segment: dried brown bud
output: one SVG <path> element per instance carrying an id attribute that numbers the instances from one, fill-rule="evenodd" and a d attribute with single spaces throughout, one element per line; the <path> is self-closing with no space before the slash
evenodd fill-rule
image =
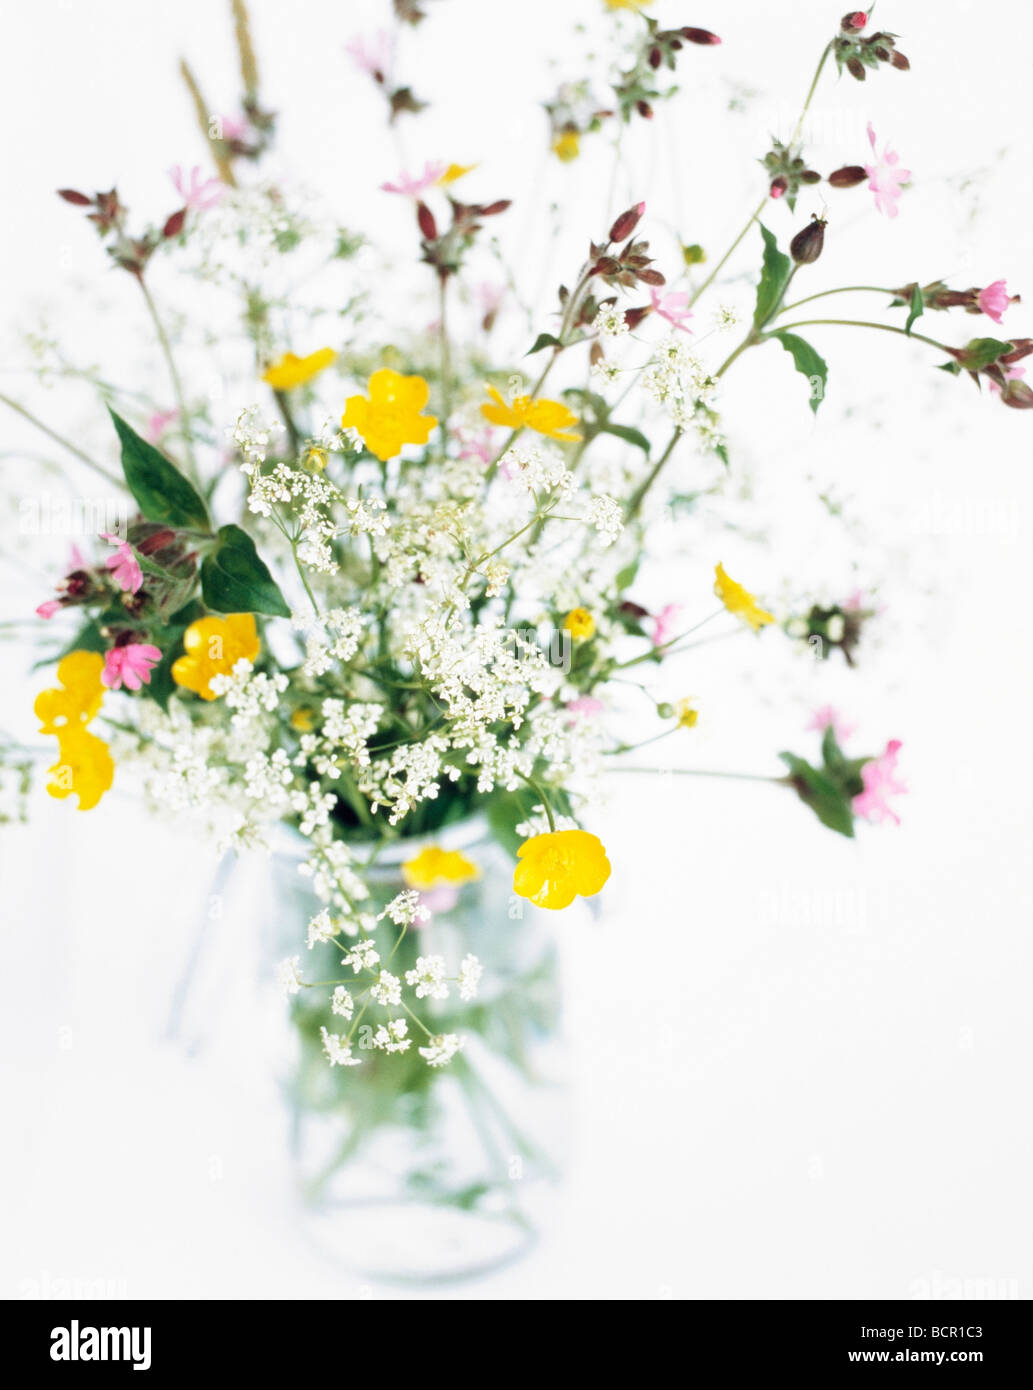
<path id="1" fill-rule="evenodd" d="M 810 264 L 818 259 L 823 249 L 826 220 L 813 217 L 811 222 L 794 236 L 790 244 L 790 254 L 796 264 Z"/>
<path id="2" fill-rule="evenodd" d="M 178 236 L 182 231 L 185 221 L 187 210 L 185 207 L 175 212 L 169 216 L 164 225 L 162 232 L 163 237 L 167 239 Z"/>
<path id="3" fill-rule="evenodd" d="M 645 210 L 645 202 L 640 202 L 617 217 L 609 232 L 609 242 L 622 242 L 632 235 Z"/>
<path id="4" fill-rule="evenodd" d="M 502 199 L 493 202 L 478 209 L 478 214 L 483 217 L 498 215 L 507 210 L 511 205 L 511 200 L 507 199 Z"/>
<path id="5" fill-rule="evenodd" d="M 78 206 L 91 206 L 93 202 L 89 197 L 73 189 L 61 189 L 57 191 L 59 197 L 72 204 Z"/>
<path id="6" fill-rule="evenodd" d="M 866 81 L 866 74 L 864 66 L 860 59 L 853 55 L 846 60 L 846 68 L 855 79 L 859 81 Z"/>
<path id="7" fill-rule="evenodd" d="M 890 56 L 890 62 L 893 67 L 904 72 L 910 70 L 910 63 L 905 55 L 894 49 Z"/>
<path id="8" fill-rule="evenodd" d="M 689 27 L 682 27 L 679 32 L 687 41 L 700 45 L 719 45 L 722 41 L 718 35 L 704 29 Z"/>
<path id="9" fill-rule="evenodd" d="M 863 182 L 868 177 L 864 166 L 854 165 L 856 166 L 845 166 L 835 171 L 828 176 L 828 183 L 835 188 L 852 188 Z"/>
<path id="10" fill-rule="evenodd" d="M 435 219 L 429 207 L 420 200 L 417 205 L 417 219 L 420 232 L 427 241 L 434 241 L 439 236 Z"/>

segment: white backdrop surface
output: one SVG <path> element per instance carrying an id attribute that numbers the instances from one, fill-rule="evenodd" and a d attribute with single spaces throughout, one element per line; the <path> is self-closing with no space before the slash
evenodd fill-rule
<path id="1" fill-rule="evenodd" d="M 838 840 L 777 789 L 678 776 L 617 776 L 595 822 L 615 866 L 601 917 L 561 918 L 577 1132 L 560 1222 L 525 1263 L 477 1284 L 407 1296 L 360 1283 L 307 1246 L 288 1206 L 283 1112 L 245 1010 L 229 1000 L 194 1054 L 163 1036 L 170 1000 L 217 860 L 209 843 L 145 816 L 127 789 L 87 816 L 36 793 L 29 826 L 3 827 L 2 1143 L 0 1296 L 33 1296 L 76 1281 L 139 1297 L 782 1298 L 1033 1296 L 1029 1064 L 1031 729 L 1028 606 L 1033 577 L 1030 419 L 937 372 L 911 345 L 828 329 L 816 340 L 830 362 L 830 398 L 814 420 L 786 363 L 747 353 L 722 397 L 745 534 L 730 533 L 716 512 L 688 555 L 658 526 L 662 563 L 644 580 L 648 603 L 698 589 L 717 559 L 741 560 L 760 593 L 802 593 L 810 584 L 874 588 L 885 610 L 854 674 L 794 658 L 771 642 L 752 661 L 735 642 L 702 649 L 683 674 L 704 709 L 698 741 L 675 754 L 681 765 L 778 772 L 775 749 L 808 750 L 803 727 L 814 706 L 840 704 L 869 746 L 904 740 L 904 824 Z M 406 72 L 433 104 L 397 150 L 383 131 L 376 92 L 349 67 L 343 44 L 384 21 L 386 2 L 252 4 L 265 90 L 283 119 L 279 158 L 345 220 L 401 259 L 413 244 L 410 220 L 376 185 L 428 157 L 482 163 L 471 195 L 505 196 L 538 183 L 547 198 L 574 195 L 579 215 L 554 242 L 551 217 L 516 205 L 509 249 L 523 242 L 533 295 L 543 304 L 591 227 L 643 196 L 668 252 L 672 233 L 715 249 L 730 240 L 758 196 L 755 158 L 792 116 L 838 13 L 834 4 L 658 3 L 659 17 L 718 30 L 722 47 L 683 54 L 684 92 L 626 143 L 612 196 L 607 142 L 569 168 L 547 159 L 540 102 L 605 30 L 596 0 L 430 0 L 431 18 L 407 43 Z M 147 325 L 56 187 L 117 187 L 155 217 L 175 204 L 164 171 L 204 156 L 175 69 L 184 52 L 231 109 L 236 85 L 228 19 L 213 3 L 44 3 L 6 7 L 0 81 L 5 120 L 0 290 L 6 321 L 0 387 L 105 448 L 96 402 L 71 383 L 42 390 L 24 373 L 18 334 L 46 319 L 114 379 L 131 378 Z M 877 19 L 899 34 L 914 70 L 822 85 L 808 130 L 820 169 L 862 160 L 868 118 L 915 173 L 895 223 L 874 216 L 867 193 L 829 195 L 829 236 L 818 283 L 1007 280 L 1033 300 L 1026 92 L 1033 21 L 1027 6 L 883 0 Z M 5 620 L 32 613 L 67 540 L 19 533 L 19 502 L 39 488 L 39 438 L 8 416 L 3 423 Z M 3 726 L 34 743 L 29 644 L 4 646 Z M 746 304 L 758 246 L 749 242 L 729 268 L 728 302 Z M 812 502 L 819 489 L 837 499 L 838 522 Z M 769 220 L 783 238 L 793 223 L 777 208 Z M 1033 325 L 1015 305 L 1008 331 Z"/>

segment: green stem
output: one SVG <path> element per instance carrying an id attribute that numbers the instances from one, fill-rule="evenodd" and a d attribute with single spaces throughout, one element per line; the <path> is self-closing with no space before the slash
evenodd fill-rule
<path id="1" fill-rule="evenodd" d="M 556 829 L 555 818 L 547 797 L 539 782 L 531 776 L 519 773 L 518 774 L 532 789 L 538 796 L 544 809 L 551 832 L 555 833 Z"/>
<path id="2" fill-rule="evenodd" d="M 280 414 L 287 432 L 289 446 L 293 455 L 297 457 L 300 452 L 300 438 L 298 430 L 294 421 L 287 393 L 274 388 L 273 393 Z"/>
<path id="3" fill-rule="evenodd" d="M 18 414 L 54 441 L 73 454 L 83 463 L 114 487 L 124 490 L 124 482 L 95 461 L 75 444 L 60 435 L 20 404 L 5 395 L 0 394 L 0 401 Z"/>
<path id="4" fill-rule="evenodd" d="M 902 327 L 874 322 L 842 319 L 819 319 L 799 321 L 781 326 L 778 331 L 783 332 L 802 327 L 813 326 L 849 326 L 867 328 L 889 332 L 925 343 L 949 354 L 951 350 L 947 345 L 921 334 L 914 332 L 909 333 Z"/>
<path id="5" fill-rule="evenodd" d="M 443 275 L 439 277 L 439 314 L 438 335 L 439 339 L 442 404 L 442 415 L 441 423 L 443 455 L 447 446 L 447 428 L 452 409 L 452 371 L 451 352 L 447 321 L 447 277 Z"/>
<path id="6" fill-rule="evenodd" d="M 789 785 L 789 778 L 716 770 L 675 768 L 656 768 L 620 766 L 612 770 L 623 772 L 654 775 L 680 775 L 727 779 L 732 780 L 742 780 L 780 785 Z"/>
<path id="7" fill-rule="evenodd" d="M 690 298 L 690 308 L 709 287 L 760 216 L 770 199 L 769 193 L 760 202 L 741 231 L 718 263 Z M 814 96 L 820 77 L 833 46 L 831 41 L 824 50 L 819 61 L 788 145 L 794 145 L 800 134 L 808 111 Z"/>
<path id="8" fill-rule="evenodd" d="M 638 487 L 629 502 L 626 517 L 626 522 L 630 522 L 637 516 L 646 495 L 671 455 L 683 433 L 680 427 L 676 427 L 664 451 L 642 483 Z"/>
<path id="9" fill-rule="evenodd" d="M 776 314 L 787 313 L 815 300 L 837 294 L 847 293 L 871 292 L 893 296 L 894 291 L 881 287 L 866 285 L 844 286 L 815 293 L 776 310 Z"/>
<path id="10" fill-rule="evenodd" d="M 155 303 L 143 278 L 141 274 L 136 277 L 152 320 L 161 349 L 165 358 L 178 407 L 184 443 L 186 447 L 190 471 L 195 482 L 200 483 L 192 440 L 192 432 L 182 383 L 175 361 L 171 344 Z"/>

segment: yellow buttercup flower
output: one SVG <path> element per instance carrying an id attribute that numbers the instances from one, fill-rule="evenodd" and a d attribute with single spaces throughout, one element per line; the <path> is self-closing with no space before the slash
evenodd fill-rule
<path id="1" fill-rule="evenodd" d="M 270 364 L 262 374 L 262 379 L 276 391 L 289 391 L 310 381 L 329 366 L 333 362 L 337 355 L 333 349 L 326 347 L 304 357 L 299 357 L 292 353 L 287 353 L 274 363 Z"/>
<path id="2" fill-rule="evenodd" d="M 551 150 L 562 163 L 572 162 L 579 157 L 580 149 L 580 133 L 575 130 L 567 130 L 559 133 L 552 141 Z"/>
<path id="3" fill-rule="evenodd" d="M 315 726 L 315 718 L 314 711 L 307 707 L 299 707 L 293 711 L 289 717 L 290 726 L 296 731 L 306 733 L 312 731 Z"/>
<path id="4" fill-rule="evenodd" d="M 729 612 L 740 618 L 756 632 L 763 626 L 775 622 L 774 616 L 762 608 L 754 596 L 728 576 L 722 565 L 718 564 L 715 568 L 715 581 L 714 592 Z"/>
<path id="5" fill-rule="evenodd" d="M 640 11 L 650 6 L 654 0 L 604 0 L 607 9 L 612 10 L 619 10 L 624 9 L 636 11 Z"/>
<path id="6" fill-rule="evenodd" d="M 575 641 L 588 640 L 594 636 L 596 629 L 594 618 L 588 610 L 581 606 L 570 611 L 563 620 L 563 628 L 570 633 Z"/>
<path id="7" fill-rule="evenodd" d="M 698 722 L 699 712 L 691 700 L 686 697 L 676 702 L 675 708 L 678 728 L 694 728 Z"/>
<path id="8" fill-rule="evenodd" d="M 435 182 L 440 186 L 448 186 L 460 179 L 477 167 L 477 163 L 467 166 L 463 166 L 452 162 L 438 178 Z"/>
<path id="9" fill-rule="evenodd" d="M 611 868 L 604 847 L 596 835 L 577 829 L 541 833 L 525 841 L 520 847 L 513 882 L 514 892 L 541 907 L 553 910 L 567 908 L 577 895 L 588 897 L 599 892 L 610 876 Z"/>
<path id="10" fill-rule="evenodd" d="M 444 885 L 459 886 L 480 878 L 480 871 L 476 864 L 457 851 L 447 851 L 437 846 L 429 846 L 421 851 L 416 857 L 402 864 L 402 874 L 405 882 L 409 888 L 425 891 Z"/>
<path id="11" fill-rule="evenodd" d="M 405 444 L 425 444 L 437 422 L 437 418 L 421 413 L 429 400 L 429 389 L 426 381 L 418 375 L 404 376 L 388 367 L 372 373 L 368 383 L 369 397 L 354 395 L 347 399 L 342 421 L 342 427 L 355 429 L 371 452 L 384 463 L 397 456 Z"/>
<path id="12" fill-rule="evenodd" d="M 329 450 L 318 446 L 312 446 L 307 450 L 303 460 L 306 467 L 315 472 L 321 472 L 326 469 L 329 459 Z"/>
<path id="13" fill-rule="evenodd" d="M 94 808 L 113 783 L 114 765 L 107 745 L 103 740 L 89 732 L 84 725 L 72 725 L 58 732 L 59 761 L 47 770 L 50 778 L 47 788 L 49 794 L 58 799 L 64 799 L 73 794 L 78 795 L 79 811 Z"/>
<path id="14" fill-rule="evenodd" d="M 580 434 L 570 432 L 570 427 L 578 423 L 578 417 L 561 402 L 546 399 L 534 400 L 528 395 L 517 396 L 508 404 L 498 390 L 488 385 L 486 390 L 495 403 L 482 405 L 481 410 L 482 416 L 491 423 L 517 430 L 528 428 L 554 439 L 565 442 L 578 442 L 581 438 Z"/>
<path id="15" fill-rule="evenodd" d="M 184 654 L 172 664 L 172 677 L 177 684 L 196 693 L 206 700 L 214 700 L 217 696 L 209 684 L 213 676 L 230 674 L 237 661 L 241 659 L 252 661 L 258 656 L 261 644 L 257 634 L 254 616 L 250 613 L 228 614 L 225 618 L 209 616 L 192 623 L 184 634 Z"/>
<path id="16" fill-rule="evenodd" d="M 104 666 L 104 656 L 98 653 L 78 649 L 64 657 L 58 664 L 56 675 L 61 688 L 52 688 L 42 691 L 35 701 L 34 711 L 41 721 L 41 733 L 60 735 L 65 729 L 87 725 L 99 711 L 104 691 L 101 676 Z"/>

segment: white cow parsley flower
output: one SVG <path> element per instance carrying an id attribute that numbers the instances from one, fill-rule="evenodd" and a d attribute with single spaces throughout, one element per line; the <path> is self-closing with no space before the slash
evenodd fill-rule
<path id="1" fill-rule="evenodd" d="M 411 1040 L 407 1036 L 408 1023 L 406 1019 L 399 1018 L 377 1028 L 372 1040 L 373 1046 L 389 1052 L 401 1052 L 407 1050 L 411 1045 Z"/>
<path id="2" fill-rule="evenodd" d="M 330 941 L 339 931 L 337 924 L 332 921 L 328 910 L 324 908 L 309 921 L 308 928 L 307 945 L 310 950 L 317 944 Z"/>
<path id="3" fill-rule="evenodd" d="M 382 969 L 377 984 L 370 989 L 370 996 L 378 1003 L 382 1005 L 395 1005 L 401 1003 L 401 982 L 399 978 Z"/>
<path id="4" fill-rule="evenodd" d="M 329 1061 L 331 1066 L 354 1066 L 361 1065 L 361 1059 L 353 1057 L 351 1051 L 351 1045 L 339 1035 L 329 1033 L 325 1027 L 321 1027 L 320 1032 L 324 1051 Z"/>
<path id="5" fill-rule="evenodd" d="M 354 1010 L 354 999 L 344 985 L 337 985 L 334 990 L 331 1001 L 331 1011 L 336 1015 L 342 1016 L 347 1020 L 351 1020 Z"/>
<path id="6" fill-rule="evenodd" d="M 460 966 L 458 978 L 458 986 L 460 998 L 465 1001 L 474 999 L 483 973 L 483 966 L 475 955 L 468 953 L 464 958 Z"/>
<path id="7" fill-rule="evenodd" d="M 370 970 L 379 963 L 380 957 L 372 940 L 366 939 L 357 942 L 343 957 L 341 963 L 344 967 L 350 966 L 356 975 L 362 970 Z"/>
<path id="8" fill-rule="evenodd" d="M 446 965 L 444 958 L 438 955 L 418 957 L 415 968 L 406 972 L 406 981 L 410 986 L 414 986 L 417 998 L 428 997 L 439 999 L 446 999 L 449 993 L 445 978 Z"/>
<path id="9" fill-rule="evenodd" d="M 388 917 L 396 925 L 408 927 L 428 920 L 430 915 L 429 910 L 420 904 L 420 894 L 414 890 L 405 890 L 391 900 L 379 915 L 378 920 Z"/>
<path id="10" fill-rule="evenodd" d="M 300 973 L 300 957 L 296 955 L 279 962 L 276 971 L 277 984 L 283 993 L 284 998 L 298 993 L 303 982 Z"/>
<path id="11" fill-rule="evenodd" d="M 433 1037 L 428 1046 L 419 1048 L 418 1051 L 431 1067 L 440 1067 L 448 1064 L 461 1049 L 464 1045 L 464 1040 L 455 1034 L 444 1034 Z"/>

